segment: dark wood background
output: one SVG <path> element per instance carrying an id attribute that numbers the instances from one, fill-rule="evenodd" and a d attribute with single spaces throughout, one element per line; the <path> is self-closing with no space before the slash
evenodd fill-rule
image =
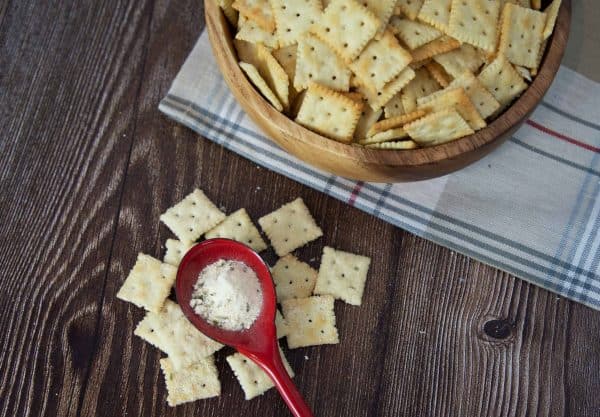
<path id="1" fill-rule="evenodd" d="M 162 212 L 197 186 L 230 212 L 244 205 L 254 219 L 300 194 L 326 233 L 324 238 L 299 252 L 305 261 L 318 256 L 323 243 L 371 256 L 373 261 L 362 308 L 336 303 L 341 345 L 293 350 L 288 355 L 297 374 L 295 380 L 318 416 L 600 416 L 600 314 L 398 229 L 335 200 L 259 167 L 199 137 L 158 113 L 157 106 L 201 31 L 203 14 L 200 0 L 76 1 L 1 0 L 0 13 L 0 416 L 285 416 L 285 407 L 274 391 L 247 403 L 221 354 L 217 363 L 222 375 L 222 397 L 169 409 L 158 361 L 160 353 L 131 334 L 144 312 L 114 298 L 139 250 L 160 257 L 169 232 L 157 220 Z"/>

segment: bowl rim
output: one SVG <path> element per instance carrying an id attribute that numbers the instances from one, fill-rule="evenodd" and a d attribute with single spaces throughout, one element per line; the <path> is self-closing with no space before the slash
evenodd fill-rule
<path id="1" fill-rule="evenodd" d="M 283 113 L 276 110 L 249 81 L 239 66 L 230 30 L 230 26 L 215 0 L 205 0 L 206 25 L 212 49 L 218 48 L 225 52 L 222 63 L 217 58 L 217 63 L 226 82 L 242 108 L 246 99 L 251 99 L 253 103 L 258 106 L 254 114 L 265 122 L 276 126 L 281 132 L 318 150 L 323 150 L 359 164 L 373 164 L 393 166 L 416 166 L 431 165 L 469 153 L 491 145 L 523 122 L 539 103 L 549 88 L 560 67 L 568 39 L 571 16 L 571 0 L 563 0 L 557 18 L 554 32 L 549 39 L 544 56 L 540 64 L 538 73 L 525 91 L 506 109 L 495 119 L 484 128 L 471 135 L 440 145 L 409 150 L 377 149 L 339 142 L 316 133 L 300 125 Z M 219 37 L 216 31 L 217 24 L 224 32 L 225 41 Z M 211 22 L 210 18 L 216 18 L 215 27 Z M 270 134 L 265 136 L 272 140 Z M 241 81 L 233 83 L 233 79 Z"/>

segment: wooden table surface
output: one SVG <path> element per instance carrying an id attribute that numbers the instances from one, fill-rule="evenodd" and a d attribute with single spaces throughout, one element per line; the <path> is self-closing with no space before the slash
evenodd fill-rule
<path id="1" fill-rule="evenodd" d="M 285 408 L 274 391 L 247 403 L 221 354 L 218 359 L 223 388 L 222 397 L 169 409 L 158 361 L 162 354 L 131 334 L 144 312 L 114 298 L 139 250 L 160 257 L 169 231 L 157 221 L 161 213 L 197 186 L 230 212 L 244 206 L 254 219 L 297 196 L 303 196 L 326 236 L 300 251 L 301 259 L 318 258 L 323 243 L 371 256 L 373 261 L 362 308 L 335 303 L 341 342 L 338 346 L 312 347 L 288 352 L 299 387 L 318 416 L 600 416 L 600 314 L 394 227 L 313 190 L 261 168 L 199 137 L 160 114 L 156 108 L 201 30 L 203 15 L 200 1 L 126 0 L 107 2 L 3 0 L 0 9 L 0 416 L 286 416 Z"/>

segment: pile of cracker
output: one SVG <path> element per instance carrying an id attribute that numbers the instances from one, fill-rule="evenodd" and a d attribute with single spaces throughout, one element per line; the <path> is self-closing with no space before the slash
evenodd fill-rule
<path id="1" fill-rule="evenodd" d="M 178 238 L 166 240 L 166 251 L 162 262 L 149 255 L 140 253 L 135 264 L 116 296 L 146 310 L 146 314 L 133 333 L 168 355 L 160 361 L 167 389 L 167 401 L 170 406 L 221 395 L 221 387 L 214 354 L 224 346 L 203 335 L 187 320 L 178 304 L 169 298 L 176 279 L 177 268 L 187 251 L 203 238 L 227 238 L 241 242 L 258 252 L 266 250 L 268 245 L 244 208 L 238 210 L 227 216 L 198 188 L 167 211 L 159 218 Z M 293 251 L 321 237 L 323 233 L 301 198 L 297 199 L 258 219 L 258 223 L 270 242 L 279 259 L 271 269 L 278 302 L 282 309 L 277 311 L 275 322 L 278 339 L 286 337 L 289 349 L 339 343 L 333 299 L 340 299 L 352 305 L 360 305 L 370 264 L 370 258 L 338 250 L 324 246 L 319 271 L 292 255 Z M 247 400 L 262 394 L 274 386 L 268 376 L 254 363 L 238 352 L 225 358 L 238 380 Z M 290 376 L 295 375 L 281 350 L 283 360 Z"/>
<path id="2" fill-rule="evenodd" d="M 218 0 L 226 17 L 237 30 L 234 41 L 241 67 L 253 84 L 274 107 L 310 130 L 340 142 L 382 149 L 410 149 L 437 145 L 469 135 L 484 127 L 512 103 L 528 86 L 539 69 L 547 41 L 553 30 L 562 0 L 555 0 L 541 13 L 541 0 L 317 0 L 294 1 L 274 0 Z"/>

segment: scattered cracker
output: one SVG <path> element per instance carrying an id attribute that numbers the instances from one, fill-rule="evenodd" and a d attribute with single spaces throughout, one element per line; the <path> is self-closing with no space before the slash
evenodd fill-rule
<path id="1" fill-rule="evenodd" d="M 364 105 L 361 114 L 361 116 L 358 122 L 353 136 L 355 140 L 360 140 L 365 138 L 368 130 L 372 125 L 378 121 L 381 116 L 383 111 L 380 109 L 376 111 L 372 109 L 369 105 Z"/>
<path id="2" fill-rule="evenodd" d="M 401 128 L 394 128 L 383 132 L 377 133 L 371 136 L 367 137 L 359 142 L 359 144 L 364 145 L 368 145 L 387 142 L 394 141 L 407 138 L 408 134 Z"/>
<path id="3" fill-rule="evenodd" d="M 353 305 L 361 305 L 361 302 L 371 258 L 338 250 L 325 246 L 323 250 L 322 258 L 317 280 L 314 291 L 314 294 L 329 295 Z"/>
<path id="4" fill-rule="evenodd" d="M 501 53 L 495 60 L 482 70 L 478 77 L 479 80 L 502 106 L 508 105 L 511 101 L 523 92 L 527 87 L 527 85 L 519 74 L 504 56 Z"/>
<path id="5" fill-rule="evenodd" d="M 383 34 L 389 21 L 393 13 L 397 2 L 397 0 L 362 0 L 363 4 L 379 19 L 380 23 L 380 27 L 376 35 L 377 39 Z"/>
<path id="6" fill-rule="evenodd" d="M 366 98 L 368 103 L 373 110 L 379 110 L 389 102 L 391 98 L 395 95 L 415 77 L 415 72 L 410 68 L 406 68 L 393 80 L 386 85 L 382 90 L 375 93 L 368 88 L 361 85 L 358 89 Z"/>
<path id="7" fill-rule="evenodd" d="M 359 56 L 357 60 L 351 63 L 350 67 L 354 73 L 359 79 L 363 85 L 375 92 L 381 90 L 385 85 L 396 77 L 400 72 L 406 68 L 413 58 L 410 53 L 400 46 L 398 41 L 391 31 L 386 31 L 379 40 L 374 39 L 366 46 Z"/>
<path id="8" fill-rule="evenodd" d="M 233 26 L 237 26 L 238 17 L 238 13 L 232 6 L 233 0 L 218 0 L 218 4 L 222 10 L 224 14 L 228 20 Z"/>
<path id="9" fill-rule="evenodd" d="M 312 82 L 308 89 L 296 118 L 296 122 L 312 130 L 330 138 L 343 142 L 350 142 L 359 119 L 362 106 L 363 105 L 335 91 Z"/>
<path id="10" fill-rule="evenodd" d="M 452 0 L 449 24 L 449 34 L 460 41 L 465 42 L 491 52 L 496 49 L 497 37 L 497 29 L 500 10 L 500 3 L 497 1 L 483 0 Z"/>
<path id="11" fill-rule="evenodd" d="M 234 373 L 245 395 L 245 400 L 250 400 L 262 394 L 274 386 L 273 383 L 266 373 L 255 363 L 240 353 L 236 353 L 227 357 L 226 360 Z M 280 354 L 284 365 L 289 375 L 293 377 L 294 373 L 280 347 Z"/>
<path id="12" fill-rule="evenodd" d="M 243 62 L 238 63 L 242 69 L 246 74 L 250 80 L 264 97 L 279 111 L 282 112 L 283 110 L 283 106 L 275 94 L 270 88 L 266 82 L 261 76 L 258 70 L 254 65 Z"/>
<path id="13" fill-rule="evenodd" d="M 289 332 L 287 324 L 281 312 L 280 312 L 278 308 L 276 311 L 275 320 L 276 334 L 278 339 L 287 336 L 288 332 Z"/>
<path id="14" fill-rule="evenodd" d="M 415 21 L 394 16 L 390 21 L 390 27 L 394 34 L 398 36 L 401 41 L 412 50 L 422 46 L 442 36 L 442 33 L 434 27 Z"/>
<path id="15" fill-rule="evenodd" d="M 161 309 L 171 290 L 176 278 L 177 270 L 174 266 L 162 263 L 158 260 L 148 255 L 139 253 L 135 264 L 116 296 L 117 298 L 134 304 L 151 312 L 157 312 Z"/>
<path id="16" fill-rule="evenodd" d="M 455 78 L 459 76 L 466 70 L 472 72 L 476 72 L 484 63 L 483 58 L 479 51 L 474 47 L 468 44 L 464 44 L 452 51 L 437 55 L 432 58 L 443 67 L 447 74 Z"/>
<path id="17" fill-rule="evenodd" d="M 436 62 L 432 60 L 432 61 L 425 63 L 425 67 L 429 72 L 434 79 L 443 87 L 447 87 L 451 81 L 451 77 L 444 69 L 441 65 Z"/>
<path id="18" fill-rule="evenodd" d="M 401 11 L 412 20 L 415 20 L 419 14 L 425 0 L 398 0 L 397 4 Z"/>
<path id="19" fill-rule="evenodd" d="M 235 37 L 237 39 L 244 40 L 251 43 L 261 43 L 270 48 L 274 48 L 278 47 L 278 41 L 276 36 L 271 32 L 265 30 L 253 21 L 244 18 L 241 14 L 238 23 L 238 31 Z"/>
<path id="20" fill-rule="evenodd" d="M 271 213 L 260 218 L 258 221 L 261 227 L 268 237 L 277 255 L 281 257 L 304 245 L 309 242 L 322 236 L 322 231 L 317 224 L 301 198 L 297 199 L 285 205 Z"/>
<path id="21" fill-rule="evenodd" d="M 276 24 L 276 31 L 280 47 L 288 46 L 298 42 L 301 36 L 306 33 L 313 24 L 319 20 L 322 10 L 320 0 L 289 1 L 279 0 L 269 0 L 271 4 Z"/>
<path id="22" fill-rule="evenodd" d="M 319 21 L 312 27 L 312 31 L 323 41 L 326 43 L 348 62 L 353 61 L 377 32 L 380 26 L 380 21 L 373 13 L 355 0 L 331 0 Z"/>
<path id="23" fill-rule="evenodd" d="M 181 202 L 170 208 L 160 216 L 160 220 L 183 242 L 193 242 L 200 238 L 204 233 L 212 228 L 222 221 L 226 216 L 211 202 L 201 190 L 197 189 L 184 198 Z"/>
<path id="24" fill-rule="evenodd" d="M 234 240 L 245 244 L 257 252 L 267 249 L 267 245 L 262 238 L 258 230 L 244 208 L 242 208 L 228 216 L 224 221 L 209 231 L 205 235 L 206 239 L 219 238 L 225 238 Z"/>
<path id="25" fill-rule="evenodd" d="M 443 32 L 447 32 L 449 23 L 452 0 L 425 0 L 419 12 L 418 17 L 421 21 L 425 22 L 433 26 Z"/>
<path id="26" fill-rule="evenodd" d="M 433 113 L 407 125 L 404 128 L 412 139 L 420 145 L 425 146 L 432 146 L 441 144 L 475 133 L 456 110 L 452 109 L 447 109 L 439 112 Z"/>
<path id="27" fill-rule="evenodd" d="M 419 108 L 421 108 L 433 113 L 446 109 L 453 108 L 458 111 L 458 112 L 471 128 L 476 131 L 486 126 L 487 124 L 471 101 L 463 88 L 459 86 L 459 88 L 448 89 L 441 94 L 437 95 L 431 100 L 428 101 Z"/>
<path id="28" fill-rule="evenodd" d="M 406 112 L 402 104 L 401 93 L 398 93 L 387 102 L 384 108 L 385 118 L 389 118 L 401 115 L 406 113 Z"/>
<path id="29" fill-rule="evenodd" d="M 169 406 L 173 407 L 187 402 L 219 396 L 221 392 L 221 387 L 213 356 L 209 356 L 203 360 L 178 370 L 174 366 L 172 362 L 169 358 L 164 358 L 160 360 L 160 365 L 164 375 L 167 391 L 167 401 Z"/>
<path id="30" fill-rule="evenodd" d="M 507 3 L 504 8 L 501 29 L 501 34 L 499 46 L 499 52 L 505 55 L 510 62 L 517 65 L 521 65 L 532 68 L 536 65 L 538 53 L 542 42 L 542 36 L 546 19 L 545 14 L 538 11 L 517 6 L 511 3 Z"/>
<path id="31" fill-rule="evenodd" d="M 236 0 L 232 3 L 232 7 L 237 10 L 246 17 L 260 26 L 264 30 L 271 33 L 275 32 L 275 21 L 272 10 L 268 0 Z"/>
<path id="32" fill-rule="evenodd" d="M 278 260 L 271 271 L 276 291 L 278 302 L 293 298 L 305 298 L 311 295 L 314 288 L 317 277 L 317 271 L 315 270 L 306 263 L 302 262 L 292 255 L 288 254 Z"/>
<path id="33" fill-rule="evenodd" d="M 287 336 L 288 347 L 291 349 L 308 346 L 327 344 L 335 344 L 339 343 L 339 338 L 337 329 L 335 325 L 334 298 L 328 295 L 322 296 L 314 296 L 302 299 L 290 299 L 282 302 L 282 310 L 288 324 L 289 332 Z"/>
<path id="34" fill-rule="evenodd" d="M 349 91 L 350 72 L 345 62 L 325 43 L 313 35 L 307 34 L 300 39 L 297 52 L 297 61 L 294 82 L 294 86 L 298 91 L 307 88 L 312 81 L 338 91 Z"/>
<path id="35" fill-rule="evenodd" d="M 272 53 L 276 60 L 277 60 L 288 76 L 289 80 L 294 80 L 296 68 L 297 46 L 298 45 L 294 44 L 274 50 Z M 243 61 L 248 62 L 247 60 L 242 59 Z"/>
<path id="36" fill-rule="evenodd" d="M 198 362 L 222 348 L 221 344 L 209 338 L 196 329 L 185 317 L 179 305 L 170 300 L 166 300 L 162 309 L 158 313 L 148 312 L 144 318 L 135 329 L 134 334 L 140 337 L 166 353 L 173 363 L 175 369 L 181 369 Z"/>
<path id="37" fill-rule="evenodd" d="M 414 141 L 410 140 L 401 140 L 403 141 L 386 142 L 369 144 L 365 145 L 368 148 L 377 149 L 400 150 L 406 150 L 415 149 L 419 146 Z"/>
<path id="38" fill-rule="evenodd" d="M 458 40 L 451 38 L 447 36 L 443 36 L 418 48 L 412 51 L 411 51 L 413 58 L 413 63 L 417 63 L 428 59 L 436 55 L 444 53 L 455 49 L 461 46 Z"/>
<path id="39" fill-rule="evenodd" d="M 500 104 L 494 97 L 472 73 L 465 71 L 461 76 L 455 79 L 448 85 L 448 89 L 462 87 L 473 104 L 477 109 L 479 113 L 484 119 L 492 115 L 500 108 Z"/>
<path id="40" fill-rule="evenodd" d="M 166 263 L 178 267 L 181 261 L 190 248 L 194 246 L 194 243 L 187 242 L 183 242 L 178 240 L 172 239 L 167 239 L 165 244 L 166 248 L 166 252 L 163 259 L 164 263 Z"/>
<path id="41" fill-rule="evenodd" d="M 402 104 L 405 112 L 412 112 L 416 110 L 417 106 L 417 99 L 421 97 L 427 96 L 440 89 L 440 85 L 425 68 L 420 68 L 415 71 L 416 77 L 403 88 L 401 96 Z"/>
<path id="42" fill-rule="evenodd" d="M 372 136 L 386 131 L 404 126 L 406 124 L 418 119 L 422 117 L 426 114 L 426 111 L 421 109 L 418 109 L 406 114 L 382 120 L 376 123 L 371 127 L 367 133 L 367 138 Z"/>
<path id="43" fill-rule="evenodd" d="M 545 23 L 543 33 L 543 40 L 547 40 L 551 35 L 554 29 L 555 24 L 558 16 L 562 0 L 553 0 L 552 2 L 543 12 L 547 15 Z M 538 9 L 542 6 L 540 5 Z"/>

